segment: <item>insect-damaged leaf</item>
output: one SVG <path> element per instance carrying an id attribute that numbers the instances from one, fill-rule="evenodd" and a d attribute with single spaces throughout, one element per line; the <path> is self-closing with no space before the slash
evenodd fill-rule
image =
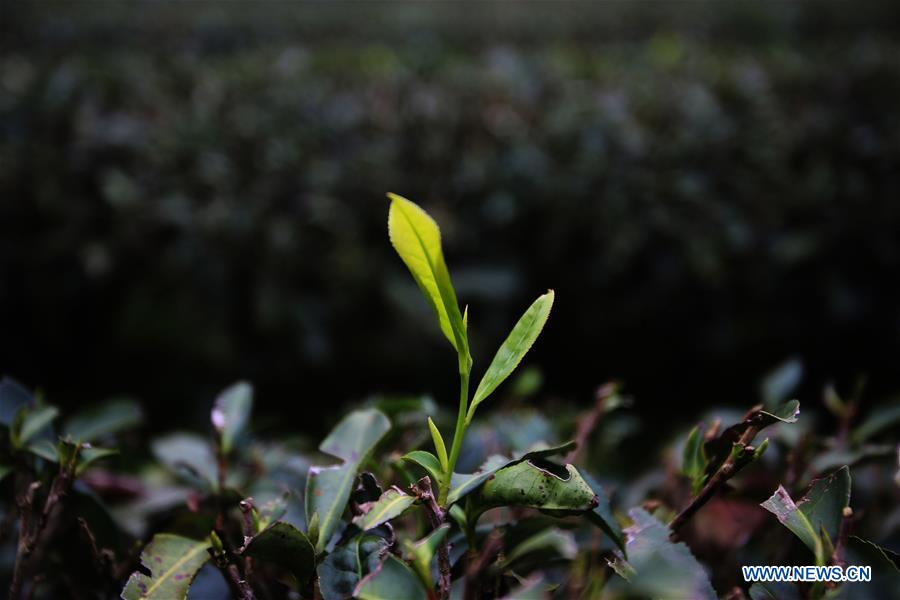
<path id="1" fill-rule="evenodd" d="M 533 508 L 556 515 L 578 514 L 591 510 L 597 506 L 598 501 L 592 489 L 572 465 L 558 465 L 537 456 L 497 470 L 492 477 L 488 478 L 474 497 L 474 506 L 481 510 L 502 506 L 509 506 Z"/>
<path id="2" fill-rule="evenodd" d="M 124 600 L 177 600 L 185 598 L 191 582 L 201 567 L 209 558 L 207 551 L 210 543 L 170 534 L 157 534 L 141 553 L 141 563 L 151 572 L 150 577 L 137 571 L 131 575 L 122 593 Z"/>
<path id="3" fill-rule="evenodd" d="M 361 506 L 366 512 L 354 518 L 353 523 L 362 530 L 366 531 L 374 528 L 401 515 L 416 501 L 415 497 L 407 494 L 396 487 L 391 487 L 383 493 L 377 501 Z"/>
<path id="4" fill-rule="evenodd" d="M 527 452 L 519 457 L 511 459 L 498 455 L 492 455 L 487 460 L 475 473 L 469 474 L 454 473 L 451 482 L 451 490 L 448 496 L 447 506 L 451 505 L 478 488 L 482 484 L 494 473 L 500 469 L 531 458 L 542 458 L 567 453 L 576 447 L 576 442 L 569 442 L 562 445 Z"/>
<path id="5" fill-rule="evenodd" d="M 814 480 L 805 496 L 796 505 L 786 490 L 781 485 L 770 498 L 760 505 L 774 514 L 782 524 L 794 533 L 815 555 L 820 562 L 824 560 L 823 541 L 818 533 L 823 530 L 832 541 L 836 540 L 841 522 L 843 509 L 849 505 L 851 481 L 848 467 L 843 467 L 826 477 Z"/>
<path id="6" fill-rule="evenodd" d="M 259 561 L 275 564 L 289 572 L 294 576 L 301 587 L 305 585 L 315 569 L 315 551 L 307 536 L 292 525 L 286 522 L 276 522 L 252 538 L 243 554 Z"/>
<path id="7" fill-rule="evenodd" d="M 214 428 L 218 434 L 223 454 L 228 454 L 246 427 L 252 409 L 253 399 L 253 388 L 249 383 L 241 381 L 223 390 L 216 399 L 211 414 L 211 420 Z"/>
<path id="8" fill-rule="evenodd" d="M 525 312 L 515 325 L 507 338 L 501 345 L 480 382 L 473 397 L 467 416 L 467 421 L 471 421 L 477 406 L 491 394 L 515 369 L 532 346 L 543 328 L 549 316 L 553 304 L 555 293 L 551 290 L 539 297 Z"/>
<path id="9" fill-rule="evenodd" d="M 361 600 L 395 600 L 399 599 L 410 600 L 423 600 L 427 597 L 425 589 L 413 571 L 402 561 L 392 555 L 389 555 L 379 568 L 360 581 L 353 595 Z"/>
<path id="10" fill-rule="evenodd" d="M 319 521 L 319 531 L 315 546 L 317 553 L 324 550 L 336 529 L 349 498 L 359 464 L 390 428 L 390 422 L 384 414 L 375 409 L 357 410 L 346 416 L 334 429 L 320 445 L 320 450 L 343 460 L 343 464 L 330 467 L 311 467 L 307 480 L 305 503 L 307 522 L 317 513 Z"/>
<path id="11" fill-rule="evenodd" d="M 410 272 L 437 317 L 441 331 L 459 354 L 468 355 L 468 349 L 466 329 L 443 255 L 439 228 L 433 219 L 416 204 L 396 194 L 387 194 L 391 201 L 388 224 L 390 241 Z"/>
<path id="12" fill-rule="evenodd" d="M 629 581 L 627 588 L 631 594 L 642 597 L 707 599 L 714 600 L 717 596 L 704 569 L 683 543 L 674 543 L 669 540 L 669 529 L 643 509 L 635 508 L 629 512 L 634 524 L 626 529 L 628 558 L 627 562 L 620 555 L 615 566 L 617 572 Z"/>

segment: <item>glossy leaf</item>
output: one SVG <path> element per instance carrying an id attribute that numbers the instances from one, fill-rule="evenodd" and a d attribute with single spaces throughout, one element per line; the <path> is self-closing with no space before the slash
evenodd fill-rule
<path id="1" fill-rule="evenodd" d="M 628 512 L 634 523 L 626 529 L 628 560 L 619 557 L 616 570 L 628 580 L 629 595 L 658 598 L 690 598 L 695 600 L 716 599 L 716 594 L 703 567 L 683 543 L 674 543 L 669 540 L 669 529 L 643 509 L 636 508 Z"/>
<path id="2" fill-rule="evenodd" d="M 315 550 L 306 535 L 292 525 L 286 522 L 277 522 L 253 537 L 245 549 L 243 554 L 261 562 L 275 564 L 289 572 L 294 576 L 302 588 L 315 570 Z"/>
<path id="3" fill-rule="evenodd" d="M 440 231 L 434 220 L 416 204 L 396 194 L 387 194 L 391 201 L 388 224 L 390 241 L 405 264 L 436 315 L 442 332 L 457 352 L 461 354 L 468 354 L 466 328 L 443 256 Z"/>
<path id="4" fill-rule="evenodd" d="M 78 413 L 67 421 L 62 431 L 62 437 L 68 437 L 77 442 L 93 442 L 105 437 L 134 427 L 142 423 L 143 415 L 140 405 L 134 398 L 117 398 L 101 404 L 90 407 Z"/>
<path id="5" fill-rule="evenodd" d="M 425 600 L 427 596 L 425 589 L 412 570 L 403 561 L 389 554 L 386 559 L 378 569 L 360 581 L 353 595 L 361 600 Z"/>
<path id="6" fill-rule="evenodd" d="M 363 531 L 372 529 L 401 515 L 416 502 L 415 497 L 405 493 L 397 487 L 391 487 L 385 491 L 377 501 L 361 507 L 365 512 L 353 519 L 353 523 Z"/>
<path id="7" fill-rule="evenodd" d="M 507 338 L 501 345 L 480 382 L 473 397 L 466 418 L 470 422 L 479 404 L 487 398 L 515 369 L 532 346 L 543 328 L 549 316 L 553 304 L 555 293 L 551 290 L 539 297 L 525 312 L 515 325 Z"/>
<path id="8" fill-rule="evenodd" d="M 373 408 L 351 412 L 341 421 L 320 445 L 320 450 L 343 460 L 343 464 L 329 467 L 311 467 L 307 479 L 305 505 L 308 522 L 314 513 L 318 515 L 319 528 L 318 537 L 315 543 L 317 554 L 324 550 L 335 531 L 349 499 L 359 464 L 390 428 L 390 423 L 385 415 Z"/>
<path id="9" fill-rule="evenodd" d="M 434 482 L 440 482 L 444 476 L 442 466 L 438 458 L 429 452 L 420 450 L 416 450 L 404 455 L 403 459 L 421 466 L 427 472 Z"/>
<path id="10" fill-rule="evenodd" d="M 148 576 L 140 572 L 136 572 L 131 575 L 122 593 L 124 600 L 177 600 L 185 598 L 191 582 L 205 562 L 210 558 L 207 552 L 209 544 L 206 540 L 198 541 L 171 534 L 157 534 L 141 553 L 141 563 L 152 574 Z"/>
<path id="11" fill-rule="evenodd" d="M 211 419 L 214 429 L 218 433 L 223 453 L 228 454 L 232 449 L 236 441 L 247 426 L 252 408 L 253 400 L 253 387 L 248 383 L 243 381 L 232 385 L 220 393 L 216 399 L 211 414 Z"/>

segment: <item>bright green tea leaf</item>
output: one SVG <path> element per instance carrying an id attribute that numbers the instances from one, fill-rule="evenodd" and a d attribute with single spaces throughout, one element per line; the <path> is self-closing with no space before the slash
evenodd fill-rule
<path id="1" fill-rule="evenodd" d="M 353 519 L 353 523 L 363 531 L 370 530 L 401 515 L 416 502 L 416 498 L 405 493 L 397 487 L 391 487 L 383 493 L 379 499 L 368 506 L 364 505 L 360 508 L 367 511 Z"/>
<path id="2" fill-rule="evenodd" d="M 425 600 L 427 596 L 426 591 L 412 570 L 403 561 L 389 554 L 386 559 L 378 569 L 360 581 L 353 595 L 361 600 Z"/>
<path id="3" fill-rule="evenodd" d="M 449 466 L 449 461 L 444 441 L 439 430 L 430 417 L 428 419 L 428 424 L 432 437 L 436 452 L 441 464 L 442 472 L 447 473 Z"/>
<path id="4" fill-rule="evenodd" d="M 312 544 L 305 534 L 287 522 L 277 522 L 253 537 L 243 554 L 261 562 L 275 564 L 289 572 L 296 578 L 299 585 L 303 587 L 315 569 L 315 551 Z"/>
<path id="5" fill-rule="evenodd" d="M 549 316 L 554 300 L 554 292 L 551 290 L 539 297 L 525 312 L 513 328 L 508 337 L 499 348 L 491 364 L 482 378 L 474 395 L 467 416 L 466 420 L 470 422 L 478 405 L 483 401 L 512 373 L 532 346 L 543 328 Z"/>
<path id="6" fill-rule="evenodd" d="M 235 442 L 243 432 L 249 420 L 253 402 L 253 388 L 249 383 L 241 381 L 231 386 L 220 393 L 215 402 L 211 414 L 211 421 L 219 437 L 223 453 L 228 454 L 234 446 Z"/>
<path id="7" fill-rule="evenodd" d="M 210 558 L 207 549 L 210 545 L 206 540 L 198 541 L 171 534 L 157 534 L 141 553 L 141 563 L 152 573 L 149 577 L 140 572 L 136 572 L 131 575 L 122 593 L 124 600 L 179 600 L 185 599 L 191 582 L 205 562 Z"/>
<path id="8" fill-rule="evenodd" d="M 442 332 L 458 353 L 468 354 L 466 330 L 442 251 L 440 231 L 434 220 L 416 204 L 396 194 L 387 194 L 391 201 L 388 224 L 390 241 L 411 274 L 436 315 Z"/>

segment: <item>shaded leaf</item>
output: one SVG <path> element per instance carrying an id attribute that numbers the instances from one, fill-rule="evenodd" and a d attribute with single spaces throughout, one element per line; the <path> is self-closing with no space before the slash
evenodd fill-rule
<path id="1" fill-rule="evenodd" d="M 803 364 L 800 360 L 792 358 L 777 367 L 765 376 L 761 384 L 760 389 L 763 402 L 766 406 L 774 406 L 786 400 L 801 381 L 803 376 Z"/>
<path id="2" fill-rule="evenodd" d="M 482 402 L 512 373 L 532 346 L 543 328 L 549 316 L 553 304 L 555 293 L 551 290 L 533 302 L 514 326 L 508 337 L 501 345 L 480 382 L 469 407 L 466 419 L 470 422 L 478 406 Z"/>
<path id="3" fill-rule="evenodd" d="M 582 474 L 585 480 L 591 488 L 597 499 L 598 504 L 587 516 L 590 521 L 608 535 L 615 545 L 625 552 L 625 542 L 623 533 L 621 527 L 615 518 L 610 507 L 609 498 L 602 486 L 592 477 L 586 474 Z"/>
<path id="4" fill-rule="evenodd" d="M 259 561 L 277 565 L 289 572 L 296 578 L 300 586 L 304 586 L 315 569 L 315 550 L 306 535 L 292 525 L 286 522 L 277 522 L 253 537 L 244 551 L 244 555 L 251 557 Z"/>
<path id="5" fill-rule="evenodd" d="M 628 561 L 619 556 L 617 572 L 629 581 L 628 589 L 633 593 L 656 598 L 669 598 L 716 599 L 716 594 L 704 569 L 683 543 L 674 543 L 669 540 L 669 529 L 643 509 L 635 508 L 628 513 L 635 523 L 626 529 Z"/>
<path id="6" fill-rule="evenodd" d="M 761 414 L 768 418 L 763 422 L 766 425 L 779 421 L 786 423 L 795 423 L 799 417 L 800 403 L 796 400 L 791 400 L 782 404 L 772 411 L 761 411 Z"/>
<path id="7" fill-rule="evenodd" d="M 69 437 L 74 441 L 91 442 L 136 426 L 143 422 L 143 413 L 137 400 L 130 398 L 116 398 L 81 411 L 69 419 L 63 428 L 62 437 Z"/>
<path id="8" fill-rule="evenodd" d="M 857 427 L 853 431 L 851 435 L 851 440 L 856 443 L 861 443 L 900 423 L 900 401 L 895 400 L 889 404 L 878 407 Z"/>
<path id="9" fill-rule="evenodd" d="M 47 428 L 59 414 L 59 410 L 55 407 L 51 406 L 41 406 L 27 412 L 17 433 L 13 436 L 14 444 L 21 447 L 25 445 L 36 436 Z"/>
<path id="10" fill-rule="evenodd" d="M 807 517 L 795 504 L 783 486 L 779 486 L 775 493 L 767 500 L 760 505 L 775 515 L 781 523 L 790 530 L 815 554 L 817 561 L 822 562 L 823 558 L 823 550 L 820 538 Z"/>
<path id="11" fill-rule="evenodd" d="M 249 383 L 241 381 L 223 390 L 216 399 L 211 414 L 211 421 L 219 437 L 223 453 L 228 454 L 232 449 L 236 441 L 243 432 L 249 420 L 253 402 L 253 388 Z"/>
<path id="12" fill-rule="evenodd" d="M 89 447 L 82 447 L 79 454 L 79 458 L 75 472 L 76 476 L 80 476 L 95 462 L 108 457 L 116 455 L 120 452 L 116 449 L 106 448 L 96 448 L 88 446 Z"/>
<path id="13" fill-rule="evenodd" d="M 26 450 L 39 457 L 50 462 L 56 463 L 59 462 L 58 447 L 50 438 L 41 438 L 33 441 L 26 447 Z"/>
<path id="14" fill-rule="evenodd" d="M 11 426 L 17 415 L 22 408 L 33 404 L 33 398 L 31 393 L 23 386 L 12 378 L 4 377 L 0 381 L 0 424 Z"/>
<path id="15" fill-rule="evenodd" d="M 345 546 L 338 546 L 320 563 L 317 569 L 320 589 L 323 600 L 343 600 L 351 597 L 360 578 L 358 570 L 358 559 L 354 548 Z"/>
<path id="16" fill-rule="evenodd" d="M 543 530 L 525 539 L 512 548 L 506 555 L 503 568 L 510 568 L 518 561 L 537 555 L 542 561 L 551 558 L 558 557 L 571 560 L 575 557 L 578 549 L 573 534 L 569 532 L 553 527 Z"/>
<path id="17" fill-rule="evenodd" d="M 440 329 L 457 352 L 462 355 L 468 355 L 467 332 L 443 255 L 439 228 L 433 219 L 421 208 L 407 199 L 395 194 L 387 194 L 391 201 L 388 224 L 390 242 L 406 266 L 438 318 Z"/>
<path id="18" fill-rule="evenodd" d="M 372 529 L 399 516 L 415 503 L 416 498 L 405 493 L 397 487 L 391 487 L 383 493 L 378 500 L 362 507 L 366 512 L 354 518 L 353 523 L 363 531 Z"/>
<path id="19" fill-rule="evenodd" d="M 434 585 L 431 565 L 434 557 L 447 534 L 450 528 L 449 524 L 444 524 L 432 531 L 428 536 L 417 542 L 413 543 L 407 542 L 407 552 L 409 556 L 412 568 L 416 572 L 425 588 L 429 590 L 434 588 Z"/>
<path id="20" fill-rule="evenodd" d="M 751 600 L 801 600 L 802 597 L 795 584 L 787 582 L 756 582 L 750 588 L 749 592 Z"/>
<path id="21" fill-rule="evenodd" d="M 157 460 L 174 473 L 187 481 L 204 489 L 217 489 L 217 463 L 213 452 L 207 439 L 193 433 L 172 433 L 156 439 L 152 443 L 152 451 Z"/>
<path id="22" fill-rule="evenodd" d="M 389 554 L 386 559 L 379 568 L 360 581 L 353 595 L 362 600 L 414 600 L 427 598 L 426 591 L 419 580 L 410 568 L 403 561 Z"/>
<path id="23" fill-rule="evenodd" d="M 208 541 L 198 541 L 171 534 L 157 534 L 145 548 L 141 555 L 141 563 L 152 573 L 149 577 L 140 572 L 132 573 L 122 593 L 124 600 L 176 600 L 185 598 L 191 582 L 205 562 L 210 558 L 207 549 L 209 545 Z"/>
<path id="24" fill-rule="evenodd" d="M 808 491 L 798 504 L 799 509 L 804 513 L 815 531 L 819 532 L 823 527 L 830 540 L 837 540 L 844 508 L 849 506 L 851 487 L 851 479 L 848 467 L 844 466 L 828 476 L 813 480 Z"/>
<path id="25" fill-rule="evenodd" d="M 320 450 L 343 460 L 344 464 L 330 467 L 311 467 L 307 479 L 305 505 L 308 522 L 314 513 L 318 513 L 319 533 L 315 545 L 317 552 L 322 552 L 325 548 L 336 530 L 342 514 L 348 502 L 359 464 L 390 428 L 390 423 L 385 415 L 376 409 L 365 409 L 352 412 L 339 423 L 320 445 Z"/>

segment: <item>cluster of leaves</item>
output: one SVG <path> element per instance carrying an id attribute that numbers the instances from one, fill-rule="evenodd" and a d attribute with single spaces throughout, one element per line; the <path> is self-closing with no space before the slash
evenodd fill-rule
<path id="1" fill-rule="evenodd" d="M 461 310 L 443 257 L 438 226 L 421 208 L 400 196 L 390 195 L 389 238 L 433 310 L 440 329 L 456 353 L 461 392 L 454 422 L 428 398 L 376 399 L 343 417 L 313 453 L 299 440 L 259 440 L 250 428 L 254 388 L 242 381 L 219 393 L 210 411 L 210 436 L 173 432 L 152 443 L 155 460 L 138 468 L 137 478 L 103 466 L 113 459 L 112 442 L 128 448 L 127 432 L 142 420 L 136 403 L 119 399 L 70 418 L 56 430 L 57 410 L 9 379 L 0 382 L 0 419 L 3 434 L 0 476 L 11 501 L 4 505 L 4 538 L 18 522 L 9 596 L 53 597 L 73 588 L 97 595 L 136 599 L 298 597 L 333 599 L 652 597 L 667 598 L 886 598 L 900 589 L 900 558 L 885 546 L 854 535 L 861 522 L 851 504 L 851 468 L 869 463 L 893 469 L 897 445 L 878 442 L 900 423 L 898 405 L 888 405 L 857 425 L 861 391 L 844 400 L 832 387 L 826 390 L 825 405 L 840 422 L 836 436 L 820 441 L 799 420 L 799 401 L 787 399 L 803 368 L 791 362 L 765 380 L 762 402 L 739 417 L 710 417 L 681 438 L 677 469 L 662 469 L 616 490 L 617 503 L 589 469 L 597 458 L 584 449 L 620 430 L 629 401 L 614 383 L 599 388 L 595 405 L 577 418 L 568 443 L 558 442 L 567 420 L 519 413 L 475 420 L 477 409 L 508 379 L 547 323 L 554 292 L 540 296 L 511 329 L 470 398 L 468 381 L 474 365 L 468 342 L 468 308 Z M 735 549 L 778 529 L 778 521 L 799 543 L 761 544 L 777 552 L 741 554 L 741 559 L 778 564 L 795 559 L 782 550 L 800 550 L 800 564 L 872 566 L 873 583 L 734 585 L 720 557 L 708 572 L 699 555 L 713 547 Z M 785 478 L 754 511 L 748 512 L 749 473 L 774 472 Z M 868 495 L 897 495 L 892 470 L 885 484 L 866 487 Z M 725 512 L 744 513 L 743 523 L 708 520 L 728 502 Z M 440 428 L 456 423 L 449 451 Z M 719 527 L 728 530 L 728 540 L 711 542 Z M 79 558 L 64 550 L 72 544 L 85 550 Z M 527 389 L 527 370 L 512 388 Z M 803 496 L 791 493 L 804 481 L 809 483 Z M 773 515 L 767 524 L 757 519 L 764 509 Z M 868 498 L 869 510 L 877 514 L 879 502 Z"/>

